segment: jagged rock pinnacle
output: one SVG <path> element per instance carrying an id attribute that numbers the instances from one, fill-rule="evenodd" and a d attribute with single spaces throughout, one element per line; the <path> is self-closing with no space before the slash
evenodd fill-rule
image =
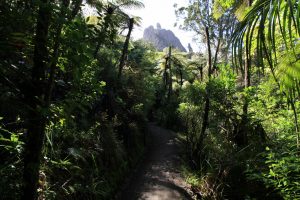
<path id="1" fill-rule="evenodd" d="M 189 53 L 193 53 L 193 50 L 189 42 L 188 45 L 188 49 Z"/>
<path id="2" fill-rule="evenodd" d="M 153 26 L 150 26 L 144 30 L 144 32 L 143 39 L 153 44 L 153 45 L 157 50 L 161 51 L 165 48 L 169 46 L 173 46 L 173 47 L 178 49 L 181 51 L 186 52 L 186 50 L 183 46 L 180 41 L 175 35 L 172 31 L 164 29 L 163 29 L 159 23 L 157 23 L 156 28 L 157 26 L 156 30 Z"/>
<path id="3" fill-rule="evenodd" d="M 160 30 L 161 28 L 161 27 L 160 23 L 157 23 L 157 29 Z"/>

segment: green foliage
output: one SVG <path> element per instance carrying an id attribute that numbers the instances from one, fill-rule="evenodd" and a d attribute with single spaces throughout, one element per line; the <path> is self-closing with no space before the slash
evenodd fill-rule
<path id="1" fill-rule="evenodd" d="M 126 158 L 127 157 L 122 144 L 113 130 L 113 125 L 108 122 L 104 114 L 103 125 L 97 124 L 86 131 L 79 132 L 74 128 L 63 125 L 54 125 L 49 128 L 47 136 L 49 138 L 45 151 L 49 146 L 49 151 L 45 153 L 45 162 L 42 170 L 46 175 L 47 181 L 44 193 L 48 199 L 53 199 L 54 194 L 56 199 L 67 198 L 67 199 L 85 197 L 92 199 L 98 198 L 103 199 L 108 199 L 115 189 L 123 174 L 128 169 Z M 60 173 L 60 178 L 56 177 L 57 173 Z M 108 166 L 111 170 L 107 171 Z"/>
<path id="2" fill-rule="evenodd" d="M 280 56 L 278 59 L 278 69 L 276 75 L 281 82 L 281 90 L 288 92 L 286 93 L 291 93 L 290 91 L 298 87 L 298 84 L 296 80 L 297 80 L 300 74 L 299 75 L 300 67 L 300 61 L 299 57 L 300 53 L 300 43 L 296 43 L 295 45 L 295 49 L 289 50 L 283 51 L 285 52 L 280 52 Z"/>
<path id="3" fill-rule="evenodd" d="M 298 50 L 299 26 L 299 1 L 267 1 L 214 1 L 214 7 L 212 8 L 209 1 L 190 1 L 188 6 L 177 9 L 177 15 L 184 16 L 183 29 L 192 30 L 205 39 L 204 28 L 209 26 L 212 37 L 209 42 L 217 46 L 217 39 L 223 40 L 222 35 L 216 34 L 218 29 L 213 25 L 217 21 L 226 20 L 226 16 L 234 14 L 237 18 L 241 20 L 231 37 L 233 43 L 229 42 L 228 47 L 232 46 L 233 60 L 234 67 L 237 67 L 236 74 L 228 67 L 218 65 L 212 80 L 203 79 L 207 83 L 201 83 L 202 87 L 195 88 L 197 81 L 186 85 L 180 94 L 179 114 L 185 125 L 184 133 L 186 137 L 188 158 L 193 167 L 199 156 L 199 152 L 205 152 L 195 173 L 203 173 L 202 181 L 193 181 L 194 184 L 198 184 L 198 188 L 205 197 L 212 199 L 224 192 L 221 196 L 229 199 L 260 198 L 281 199 L 280 195 L 286 199 L 298 199 L 298 192 L 299 172 L 297 168 L 298 162 L 298 150 L 293 141 L 299 140 L 299 127 L 298 122 L 299 104 L 298 100 L 299 80 L 299 54 Z M 197 147 L 200 138 L 199 134 L 202 128 L 205 93 L 209 99 L 209 121 L 203 146 Z M 246 166 L 254 171 L 248 173 L 254 177 L 256 181 L 243 179 Z M 241 148 L 238 144 L 241 135 L 247 139 L 246 145 Z M 250 78 L 246 77 L 246 65 L 250 71 Z M 269 151 L 265 151 L 265 145 L 271 146 Z M 233 181 L 235 173 L 238 177 L 238 181 Z M 249 88 L 245 82 L 251 79 Z M 240 188 L 235 188 L 236 185 L 244 185 Z M 256 189 L 254 185 L 263 185 Z M 213 9 L 212 14 L 207 8 Z M 229 22 L 233 24 L 234 20 Z M 216 184 L 208 184 L 212 182 Z"/>
<path id="4" fill-rule="evenodd" d="M 10 159 L 0 160 L 0 176 L 2 177 L 0 181 L 1 188 L 0 191 L 2 198 L 7 199 L 17 199 L 20 193 L 22 183 L 19 177 L 23 175 L 19 172 L 21 172 L 22 164 L 22 160 L 21 160 L 24 144 L 20 138 L 22 135 L 22 133 L 13 133 L 3 128 L 2 124 L 0 123 L 0 157 L 4 158 L 8 158 Z M 0 122 L 3 118 L 0 117 Z"/>
<path id="5" fill-rule="evenodd" d="M 243 68 L 243 58 L 246 54 L 249 59 L 254 58 L 253 54 L 256 55 L 255 59 L 257 60 L 258 66 L 264 70 L 265 62 L 269 66 L 274 77 L 278 84 L 282 84 L 286 93 L 290 93 L 290 88 L 298 87 L 297 79 L 298 63 L 298 52 L 299 46 L 297 39 L 299 36 L 299 2 L 290 0 L 286 1 L 276 0 L 277 1 L 264 0 L 262 1 L 255 1 L 250 10 L 241 22 L 233 35 L 233 51 L 235 59 L 235 63 Z M 289 89 L 285 89 L 287 85 Z"/>
<path id="6" fill-rule="evenodd" d="M 219 18 L 224 14 L 226 10 L 232 7 L 235 2 L 235 0 L 216 0 L 215 2 L 214 0 L 213 13 L 214 17 L 218 19 Z"/>
<path id="7" fill-rule="evenodd" d="M 287 107 L 286 102 L 286 98 L 282 94 L 280 90 L 273 79 L 271 77 L 266 81 L 262 82 L 257 88 L 252 96 L 251 107 L 250 105 L 249 111 L 253 114 L 253 118 L 256 120 L 261 121 L 266 131 L 271 134 L 270 137 L 285 137 L 284 134 L 293 134 L 293 122 L 289 119 L 293 118 L 291 110 L 286 110 Z"/>
<path id="8" fill-rule="evenodd" d="M 156 52 L 153 47 L 141 40 L 129 42 L 121 78 L 118 78 L 118 69 L 125 38 L 120 34 L 127 28 L 129 15 L 122 8 L 140 8 L 144 6 L 141 2 L 133 0 L 99 1 L 90 0 L 86 2 L 96 9 L 96 15 L 85 18 L 80 11 L 80 1 L 52 1 L 46 4 L 36 1 L 3 0 L 0 4 L 0 95 L 0 132 L 0 194 L 3 199 L 18 199 L 22 192 L 23 154 L 32 126 L 39 129 L 46 127 L 38 136 L 45 135 L 38 186 L 39 199 L 112 199 L 130 169 L 134 167 L 144 152 L 147 119 L 156 120 L 166 126 L 181 131 L 185 144 L 188 162 L 194 170 L 185 170 L 191 184 L 203 193 L 203 198 L 213 199 L 224 198 L 232 199 L 255 198 L 261 199 L 277 192 L 285 199 L 299 199 L 299 150 L 295 145 L 295 140 L 299 140 L 298 120 L 299 106 L 299 1 L 266 0 L 255 1 L 250 8 L 245 1 L 189 1 L 189 5 L 177 9 L 176 14 L 184 17 L 183 28 L 197 33 L 197 41 L 211 44 L 216 57 L 211 57 L 214 73 L 207 77 L 207 54 L 185 53 L 170 49 L 172 52 Z M 39 14 L 39 8 L 50 13 L 49 26 L 40 27 L 37 23 L 44 12 Z M 244 78 L 245 60 L 249 59 L 251 86 L 244 88 Z M 45 66 L 40 68 L 36 65 L 43 47 L 47 51 L 42 60 Z M 34 30 L 39 28 L 46 34 L 40 42 Z M 243 147 L 238 144 L 242 133 L 248 139 Z M 243 18 L 233 35 L 239 12 Z M 235 59 L 234 66 L 229 64 L 231 53 Z M 262 191 L 254 188 L 259 182 L 263 184 Z M 34 114 L 41 114 L 41 120 L 37 121 Z M 248 181 L 243 175 L 247 166 Z M 39 42 L 45 44 L 38 50 Z M 34 85 L 36 78 L 41 85 Z M 208 113 L 208 121 L 205 126 L 206 114 Z M 210 38 L 204 33 L 208 29 Z M 233 52 L 227 49 L 233 45 Z M 239 68 L 234 72 L 233 67 Z"/>
<path id="9" fill-rule="evenodd" d="M 230 69 L 229 66 L 222 66 L 220 69 L 219 75 L 206 83 L 200 83 L 199 81 L 195 81 L 183 88 L 180 97 L 181 104 L 179 104 L 178 113 L 185 127 L 185 132 L 188 157 L 196 166 L 200 166 L 204 168 L 215 163 L 219 162 L 219 159 L 225 159 L 227 152 L 225 148 L 231 149 L 230 144 L 233 133 L 232 126 L 237 120 L 237 112 L 234 106 L 236 88 L 236 77 Z M 207 89 L 211 104 L 210 118 L 211 119 L 208 130 L 209 134 L 205 141 L 206 145 L 203 147 L 199 146 L 200 136 L 202 124 L 206 91 Z M 205 161 L 199 161 L 199 151 L 204 151 L 207 156 Z M 228 137 L 229 141 L 223 139 L 226 135 Z"/>
<path id="10" fill-rule="evenodd" d="M 266 183 L 266 184 L 274 187 L 279 190 L 282 195 L 285 199 L 295 199 L 300 198 L 299 181 L 300 176 L 300 172 L 298 167 L 300 163 L 299 157 L 297 156 L 298 152 L 292 151 L 286 149 L 281 152 L 275 153 L 271 151 L 268 152 L 266 160 L 266 163 L 269 167 L 269 173 L 263 173 L 263 179 Z"/>
<path id="11" fill-rule="evenodd" d="M 41 69 L 44 75 L 41 86 L 43 95 L 38 99 L 33 100 L 43 105 L 43 115 L 46 119 L 45 127 L 45 141 L 39 174 L 38 193 L 39 199 L 111 199 L 129 171 L 137 163 L 144 151 L 144 147 L 147 115 L 155 100 L 155 87 L 159 80 L 153 76 L 155 63 L 155 51 L 141 41 L 134 41 L 130 47 L 122 81 L 117 80 L 117 65 L 120 59 L 123 42 L 120 32 L 124 29 L 129 16 L 121 9 L 144 6 L 140 1 L 123 1 L 104 2 L 86 1 L 97 10 L 97 16 L 85 18 L 79 11 L 81 8 L 80 1 L 59 1 L 53 1 L 46 5 L 51 15 L 47 38 L 46 47 L 49 52 L 49 58 L 45 59 L 45 69 Z M 35 2 L 9 1 L 4 0 L 1 4 L 1 19 L 0 48 L 0 69 L 0 115 L 6 117 L 1 121 L 0 136 L 0 153 L 1 197 L 7 199 L 18 199 L 22 193 L 23 153 L 23 147 L 28 137 L 28 124 L 35 120 L 28 117 L 32 110 L 28 98 L 30 91 L 36 89 L 32 85 L 32 71 L 35 60 L 34 48 L 38 41 L 33 40 L 35 31 L 39 4 Z M 51 92 L 50 98 L 46 95 Z M 35 111 L 40 112 L 39 107 Z"/>
<path id="12" fill-rule="evenodd" d="M 201 83 L 197 80 L 191 84 L 188 84 L 184 87 L 180 97 L 180 100 L 183 102 L 189 102 L 193 104 L 198 105 L 202 103 L 203 103 L 204 99 L 205 89 L 205 84 Z"/>
<path id="13" fill-rule="evenodd" d="M 300 197 L 299 184 L 300 173 L 299 168 L 299 164 L 300 160 L 299 159 L 298 152 L 293 149 L 294 148 L 290 149 L 283 146 L 283 148 L 271 148 L 267 147 L 266 150 L 261 156 L 263 156 L 267 167 L 261 172 L 251 169 L 248 170 L 248 175 L 250 179 L 258 180 L 263 181 L 266 186 L 274 189 L 280 193 L 284 199 L 297 199 Z"/>
<path id="14" fill-rule="evenodd" d="M 299 151 L 295 145 L 296 136 L 294 132 L 294 124 L 291 120 L 293 117 L 293 112 L 287 108 L 287 99 L 282 94 L 274 80 L 270 77 L 259 85 L 251 102 L 250 111 L 252 114 L 252 118 L 261 122 L 269 138 L 269 147 L 268 147 L 252 161 L 249 162 L 247 174 L 249 179 L 263 182 L 272 191 L 278 192 L 285 199 L 295 199 L 299 198 L 299 171 L 297 165 L 299 164 L 298 151 Z M 297 111 L 299 108 L 297 104 L 297 106 Z"/>

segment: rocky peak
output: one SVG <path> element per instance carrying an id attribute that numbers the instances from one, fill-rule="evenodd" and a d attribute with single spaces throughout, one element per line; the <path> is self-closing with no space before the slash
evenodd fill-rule
<path id="1" fill-rule="evenodd" d="M 175 35 L 172 31 L 164 29 L 163 29 L 159 23 L 157 23 L 156 28 L 156 29 L 152 26 L 150 26 L 144 30 L 143 40 L 144 38 L 144 40 L 149 42 L 152 43 L 157 50 L 161 51 L 165 48 L 171 46 L 180 50 L 181 51 L 186 52 L 186 50 L 183 46 L 180 41 Z"/>
<path id="2" fill-rule="evenodd" d="M 188 49 L 189 53 L 193 53 L 193 50 L 189 42 L 188 45 Z"/>
<path id="3" fill-rule="evenodd" d="M 161 28 L 161 27 L 160 23 L 157 23 L 157 29 L 160 30 Z"/>

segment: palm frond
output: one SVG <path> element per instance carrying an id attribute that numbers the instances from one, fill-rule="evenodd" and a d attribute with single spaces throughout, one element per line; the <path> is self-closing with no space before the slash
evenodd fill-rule
<path id="1" fill-rule="evenodd" d="M 236 64 L 243 68 L 244 54 L 248 55 L 250 60 L 255 55 L 260 63 L 258 67 L 264 68 L 265 61 L 268 63 L 275 78 L 275 72 L 278 61 L 277 54 L 288 50 L 292 50 L 294 56 L 296 56 L 295 51 L 296 39 L 299 38 L 300 28 L 299 18 L 300 10 L 299 0 L 259 0 L 251 8 L 251 9 L 240 23 L 232 38 L 233 58 Z M 256 41 L 256 52 L 252 51 L 254 45 L 252 41 Z"/>
<path id="2" fill-rule="evenodd" d="M 131 9 L 137 9 L 144 8 L 144 4 L 140 1 L 136 0 L 117 0 L 116 3 L 119 7 Z"/>
<path id="3" fill-rule="evenodd" d="M 288 50 L 283 53 L 278 59 L 279 60 L 277 68 L 276 75 L 281 82 L 281 88 L 285 90 L 287 89 L 296 88 L 299 86 L 300 74 L 300 56 L 299 58 L 300 52 L 300 44 L 296 44 L 295 52 L 292 51 L 294 50 Z M 298 56 L 295 57 L 294 52 Z"/>
<path id="4" fill-rule="evenodd" d="M 142 18 L 138 16 L 133 16 L 135 25 L 139 27 L 141 26 Z"/>

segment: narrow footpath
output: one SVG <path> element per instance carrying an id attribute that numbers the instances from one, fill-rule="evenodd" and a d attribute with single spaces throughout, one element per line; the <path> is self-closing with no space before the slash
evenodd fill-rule
<path id="1" fill-rule="evenodd" d="M 176 141 L 176 134 L 173 132 L 159 127 L 153 124 L 149 124 L 149 134 L 150 142 L 148 151 L 145 156 L 144 160 L 134 173 L 131 179 L 120 196 L 120 200 L 189 200 L 193 200 L 188 189 L 189 187 L 180 174 L 180 164 L 179 151 L 180 149 Z"/>

